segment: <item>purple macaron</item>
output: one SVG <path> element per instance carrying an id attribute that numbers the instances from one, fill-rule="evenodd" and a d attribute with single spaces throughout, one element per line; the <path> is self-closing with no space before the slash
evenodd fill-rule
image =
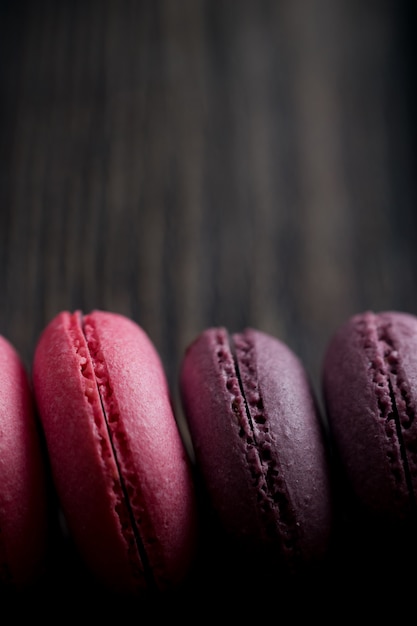
<path id="1" fill-rule="evenodd" d="M 413 524 L 416 515 L 417 467 L 417 318 L 410 314 L 394 311 L 376 313 L 368 311 L 351 317 L 337 330 L 329 343 L 323 363 L 323 389 L 329 424 L 336 452 L 353 495 L 361 511 L 380 524 Z"/>
<path id="2" fill-rule="evenodd" d="M 191 344 L 185 352 L 180 375 L 180 387 L 185 416 L 188 423 L 197 465 L 207 490 L 212 508 L 227 537 L 242 550 L 242 554 L 265 556 L 279 569 L 283 566 L 285 571 L 297 571 L 300 565 L 320 561 L 327 552 L 331 535 L 332 521 L 331 485 L 326 442 L 317 406 L 306 371 L 297 356 L 281 341 L 258 330 L 248 329 L 238 334 L 229 334 L 225 328 L 207 328 Z"/>

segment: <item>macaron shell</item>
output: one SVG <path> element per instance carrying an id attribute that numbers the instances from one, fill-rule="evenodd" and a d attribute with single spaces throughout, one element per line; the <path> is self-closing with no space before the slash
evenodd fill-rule
<path id="1" fill-rule="evenodd" d="M 71 534 L 90 568 L 110 589 L 135 593 L 153 584 L 158 588 L 173 585 L 184 575 L 191 557 L 194 533 L 194 502 L 190 471 L 174 418 L 162 366 L 158 356 L 146 334 L 129 319 L 112 313 L 96 311 L 81 320 L 81 315 L 62 312 L 53 319 L 41 335 L 35 353 L 33 367 L 33 381 L 39 412 L 44 429 L 56 487 Z M 97 344 L 93 350 L 107 369 L 107 380 L 115 405 L 113 431 L 117 431 L 117 441 L 110 442 L 96 379 L 85 375 L 84 368 L 93 369 L 90 349 L 86 350 L 81 323 L 94 329 Z M 137 548 L 135 532 L 139 534 L 145 545 L 146 560 L 151 572 L 152 581 L 145 577 L 146 564 Z M 137 528 L 133 530 L 130 521 L 133 514 Z M 120 486 L 119 471 L 124 475 L 124 485 Z M 130 501 L 126 507 L 126 493 Z"/>
<path id="2" fill-rule="evenodd" d="M 140 520 L 141 537 L 158 587 L 173 586 L 185 576 L 193 557 L 196 535 L 196 506 L 191 467 L 174 416 L 169 389 L 161 361 L 152 343 L 141 328 L 127 319 L 97 311 L 88 316 L 95 329 L 103 360 L 106 364 L 113 394 L 117 402 L 122 428 L 120 438 L 112 437 L 120 470 L 124 476 L 126 490 L 132 494 L 130 504 L 136 518 Z"/>
<path id="3" fill-rule="evenodd" d="M 250 542 L 277 547 L 287 560 L 298 559 L 306 562 L 323 556 L 327 549 L 330 535 L 332 513 L 329 472 L 323 435 L 311 389 L 305 371 L 297 357 L 280 341 L 259 331 L 248 329 L 244 334 L 245 341 L 251 346 L 253 377 L 245 376 L 242 363 L 240 369 L 241 382 L 248 403 L 255 386 L 260 394 L 253 404 L 261 406 L 267 427 L 267 435 L 256 432 L 255 439 L 266 439 L 258 449 L 250 443 L 241 423 L 245 408 L 237 406 L 238 399 L 231 400 L 230 390 L 232 386 L 222 365 L 224 346 L 228 341 L 225 329 L 208 329 L 197 338 L 186 352 L 181 373 L 181 387 L 185 413 L 187 417 L 198 464 L 202 471 L 215 508 L 227 532 Z M 239 336 L 235 336 L 235 346 L 239 341 Z"/>
<path id="4" fill-rule="evenodd" d="M 379 313 L 365 312 L 352 317 L 336 331 L 329 344 L 323 364 L 323 388 L 329 423 L 336 450 L 354 493 L 367 511 L 393 521 L 407 520 L 415 507 L 415 498 L 417 483 L 417 430 L 416 418 L 417 382 L 417 319 L 409 314 L 393 311 Z M 414 494 L 410 497 L 410 488 Z"/>
<path id="5" fill-rule="evenodd" d="M 180 372 L 180 385 L 183 407 L 190 431 L 194 452 L 199 469 L 204 477 L 219 516 L 227 532 L 232 533 L 237 531 L 243 536 L 257 536 L 263 532 L 259 511 L 255 504 L 256 495 L 252 488 L 252 476 L 246 461 L 246 446 L 243 438 L 239 436 L 239 425 L 231 401 L 225 377 L 224 368 L 234 369 L 233 361 L 227 350 L 227 332 L 223 329 L 209 329 L 201 334 L 186 351 Z M 224 362 L 219 368 L 219 359 Z"/>
<path id="6" fill-rule="evenodd" d="M 35 418 L 33 401 L 27 373 L 19 356 L 14 348 L 5 338 L 0 336 L 0 584 L 8 584 L 14 587 L 24 587 L 31 586 L 43 577 L 46 561 L 48 521 L 47 516 L 46 474 L 41 441 Z"/>
<path id="7" fill-rule="evenodd" d="M 253 347 L 259 391 L 271 441 L 271 454 L 276 456 L 277 469 L 280 474 L 277 480 L 284 482 L 287 495 L 288 516 L 289 524 L 293 523 L 292 533 L 288 536 L 296 542 L 295 548 L 304 562 L 322 557 L 328 551 L 331 534 L 333 518 L 330 468 L 323 427 L 313 391 L 305 369 L 300 360 L 286 344 L 264 333 L 249 329 L 246 334 Z M 251 397 L 249 388 L 246 393 L 246 398 Z"/>

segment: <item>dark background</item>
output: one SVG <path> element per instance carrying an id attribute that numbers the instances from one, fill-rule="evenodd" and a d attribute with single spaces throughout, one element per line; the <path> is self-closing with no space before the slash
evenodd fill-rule
<path id="1" fill-rule="evenodd" d="M 144 327 L 161 353 L 181 421 L 177 392 L 178 369 L 185 346 L 206 326 L 223 325 L 234 331 L 251 324 L 286 341 L 304 361 L 320 399 L 320 369 L 325 346 L 334 329 L 351 314 L 366 309 L 398 309 L 417 313 L 417 275 L 415 29 L 415 3 L 404 0 L 219 1 L 39 0 L 35 2 L 1 2 L 0 19 L 0 331 L 17 347 L 29 369 L 36 341 L 45 324 L 61 309 L 108 309 L 128 315 Z"/>

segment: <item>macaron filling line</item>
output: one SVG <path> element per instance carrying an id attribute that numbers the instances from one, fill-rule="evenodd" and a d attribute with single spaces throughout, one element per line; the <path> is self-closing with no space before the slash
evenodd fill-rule
<path id="1" fill-rule="evenodd" d="M 379 416 L 383 422 L 387 439 L 392 444 L 387 455 L 390 460 L 395 482 L 400 485 L 405 484 L 409 497 L 410 507 L 415 516 L 417 513 L 416 493 L 414 493 L 412 476 L 405 438 L 405 434 L 407 430 L 415 420 L 415 415 L 408 399 L 409 395 L 408 384 L 400 369 L 400 365 L 394 339 L 391 332 L 390 324 L 384 324 L 377 315 L 370 313 L 364 315 L 359 327 L 364 339 L 364 347 L 369 360 L 372 379 L 376 392 Z"/>
<path id="2" fill-rule="evenodd" d="M 98 432 L 101 454 L 115 499 L 114 509 L 120 525 L 120 530 L 125 541 L 132 569 L 132 575 L 140 579 L 144 576 L 150 589 L 155 587 L 155 582 L 143 542 L 141 537 L 132 502 L 138 494 L 132 493 L 133 487 L 124 476 L 127 472 L 121 462 L 122 453 L 129 459 L 128 446 L 119 417 L 119 412 L 116 399 L 113 393 L 105 361 L 101 352 L 92 316 L 75 313 L 73 317 L 73 323 L 78 329 L 77 335 L 82 334 L 83 340 L 81 345 L 79 339 L 75 345 L 79 355 L 81 372 L 86 381 L 85 394 L 93 409 L 94 421 Z M 98 397 L 98 406 L 94 400 Z"/>
<path id="3" fill-rule="evenodd" d="M 226 385 L 230 395 L 232 408 L 239 426 L 239 435 L 245 441 L 246 461 L 254 483 L 259 493 L 258 505 L 265 525 L 264 530 L 268 541 L 276 542 L 279 537 L 279 551 L 293 554 L 296 550 L 297 542 L 292 529 L 296 527 L 291 514 L 289 499 L 280 469 L 271 450 L 274 446 L 259 387 L 255 362 L 255 348 L 250 337 L 250 330 L 240 334 L 225 335 L 226 344 L 217 354 L 222 354 L 225 348 L 230 356 L 224 355 L 221 360 L 221 364 L 226 374 Z M 275 515 L 278 509 L 279 515 Z"/>

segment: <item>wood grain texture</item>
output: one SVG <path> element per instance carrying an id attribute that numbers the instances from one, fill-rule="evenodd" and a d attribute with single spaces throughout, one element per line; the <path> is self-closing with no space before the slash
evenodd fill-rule
<path id="1" fill-rule="evenodd" d="M 120 2 L 43 2 L 2 4 L 1 225 L 0 326 L 30 362 L 35 340 L 47 320 L 62 308 L 106 308 L 129 314 L 145 327 L 162 353 L 172 384 L 184 346 L 206 325 L 225 324 L 234 330 L 250 324 L 282 337 L 298 351 L 317 382 L 323 346 L 334 327 L 350 313 L 365 308 L 403 308 L 417 312 L 416 289 L 414 145 L 415 130 L 414 99 L 411 87 L 412 53 L 411 4 L 317 0 L 310 2 Z"/>
<path id="2" fill-rule="evenodd" d="M 157 0 L 42 0 L 0 3 L 0 332 L 14 343 L 30 370 L 35 343 L 43 327 L 60 310 L 105 308 L 131 316 L 144 327 L 160 351 L 178 408 L 177 373 L 185 346 L 206 326 L 223 325 L 234 331 L 250 325 L 282 338 L 302 357 L 320 397 L 320 366 L 329 335 L 350 314 L 366 309 L 401 309 L 417 314 L 417 274 L 415 30 L 416 12 L 412 1 L 339 0 L 283 1 Z"/>

